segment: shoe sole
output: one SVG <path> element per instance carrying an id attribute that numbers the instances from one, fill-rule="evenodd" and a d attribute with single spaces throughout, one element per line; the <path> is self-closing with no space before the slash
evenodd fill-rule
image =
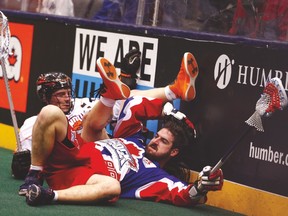
<path id="1" fill-rule="evenodd" d="M 188 101 L 192 100 L 196 97 L 196 93 L 195 82 L 197 77 L 199 73 L 199 70 L 197 62 L 195 58 L 191 53 L 188 52 L 184 54 L 184 63 L 186 74 L 188 75 L 189 79 L 189 86 L 186 91 L 184 100 Z"/>
<path id="2" fill-rule="evenodd" d="M 126 85 L 120 81 L 117 75 L 116 68 L 106 59 L 102 57 L 99 57 L 97 61 L 97 68 L 101 76 L 106 87 L 113 88 L 113 90 L 115 93 L 115 95 L 117 91 L 121 96 L 121 100 L 122 98 L 124 99 L 129 97 L 130 95 L 130 88 Z"/>

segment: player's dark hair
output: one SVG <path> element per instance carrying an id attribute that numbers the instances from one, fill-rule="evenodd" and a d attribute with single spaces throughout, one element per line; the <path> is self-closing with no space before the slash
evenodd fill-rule
<path id="1" fill-rule="evenodd" d="M 179 154 L 175 157 L 174 157 L 167 162 L 164 168 L 168 173 L 177 177 L 181 180 L 187 182 L 189 182 L 190 176 L 190 172 L 188 168 L 182 160 L 182 155 L 185 151 L 185 150 L 188 146 L 193 144 L 196 136 L 196 132 L 193 124 L 186 118 L 184 118 L 180 120 L 170 115 L 164 117 L 163 124 L 163 128 L 167 128 L 173 135 L 174 137 L 173 148 L 178 148 L 179 150 Z"/>
<path id="2" fill-rule="evenodd" d="M 192 144 L 194 140 L 196 134 L 194 126 L 187 118 L 184 118 L 180 120 L 170 115 L 164 117 L 163 124 L 162 128 L 166 128 L 173 134 L 174 138 L 173 148 L 178 148 L 180 152 L 188 146 Z M 189 122 L 190 124 L 187 123 Z"/>

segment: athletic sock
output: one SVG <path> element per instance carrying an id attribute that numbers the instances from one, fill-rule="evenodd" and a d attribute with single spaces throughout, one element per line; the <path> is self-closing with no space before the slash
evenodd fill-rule
<path id="1" fill-rule="evenodd" d="M 172 101 L 176 99 L 177 99 L 177 97 L 173 91 L 168 87 L 170 86 L 166 86 L 164 89 L 165 95 L 167 99 L 167 100 Z"/>
<path id="2" fill-rule="evenodd" d="M 58 192 L 54 191 L 52 192 L 54 192 L 54 196 L 53 201 L 57 201 L 58 199 Z"/>
<path id="3" fill-rule="evenodd" d="M 30 170 L 43 171 L 43 166 L 36 166 L 31 164 L 30 166 Z"/>
<path id="4" fill-rule="evenodd" d="M 100 99 L 100 100 L 105 106 L 109 107 L 113 107 L 116 101 L 114 99 L 106 98 L 101 96 Z"/>

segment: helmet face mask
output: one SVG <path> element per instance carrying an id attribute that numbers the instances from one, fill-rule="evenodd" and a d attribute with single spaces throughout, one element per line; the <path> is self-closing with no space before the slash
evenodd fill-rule
<path id="1" fill-rule="evenodd" d="M 48 104 L 54 92 L 61 89 L 70 89 L 72 92 L 72 85 L 71 78 L 64 74 L 59 72 L 49 72 L 51 73 L 42 74 L 39 76 L 36 82 L 37 90 L 37 94 L 43 103 Z"/>

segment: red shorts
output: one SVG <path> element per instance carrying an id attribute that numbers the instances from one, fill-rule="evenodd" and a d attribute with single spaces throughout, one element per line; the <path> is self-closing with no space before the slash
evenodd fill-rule
<path id="1" fill-rule="evenodd" d="M 85 185 L 89 178 L 94 174 L 98 174 L 109 175 L 105 162 L 100 151 L 95 148 L 95 143 L 92 142 L 83 144 L 80 148 L 68 148 L 64 145 L 62 143 L 58 143 L 55 145 L 47 164 L 47 167 L 45 167 L 45 177 L 49 187 L 55 190 L 64 189 L 77 185 Z"/>

